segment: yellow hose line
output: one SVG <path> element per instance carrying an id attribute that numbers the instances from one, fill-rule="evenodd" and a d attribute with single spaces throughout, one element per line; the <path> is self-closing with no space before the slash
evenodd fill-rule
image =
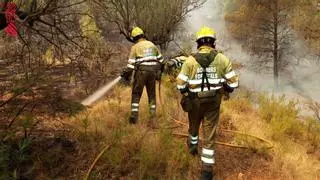
<path id="1" fill-rule="evenodd" d="M 94 161 L 90 167 L 84 179 L 84 180 L 88 180 L 89 177 L 91 172 L 93 169 L 95 165 L 100 158 L 105 152 L 107 150 L 112 146 L 110 145 L 106 145 L 103 149 L 95 159 Z"/>
<path id="2" fill-rule="evenodd" d="M 239 134 L 244 136 L 248 136 L 259 140 L 267 144 L 268 144 L 267 150 L 268 149 L 270 149 L 274 147 L 273 143 L 268 140 L 265 139 L 257 136 L 245 133 L 238 131 L 231 130 L 221 129 L 221 131 L 228 132 L 235 134 Z M 232 147 L 239 148 L 249 148 L 249 147 L 237 145 L 232 145 L 234 144 L 226 143 L 217 141 L 214 143 L 221 145 Z M 171 116 L 169 117 L 174 120 L 177 123 L 182 125 L 187 126 L 187 123 L 182 122 L 176 119 Z M 188 137 L 188 135 L 186 134 L 173 133 L 175 134 L 173 135 L 184 136 Z"/>
<path id="3" fill-rule="evenodd" d="M 250 147 L 244 146 L 236 145 L 228 143 L 217 141 L 215 141 L 216 144 L 225 146 L 237 148 L 242 148 L 247 149 Z M 269 149 L 273 148 L 273 144 L 272 144 L 268 141 L 266 140 L 265 142 L 262 138 L 256 137 L 256 138 L 269 144 L 269 145 L 271 145 L 266 148 Z M 190 136 L 188 134 L 180 133 L 171 133 L 174 135 L 179 136 L 186 137 Z M 255 137 L 255 136 L 247 134 L 249 135 L 247 136 Z M 242 133 L 244 135 L 248 135 L 243 133 Z M 202 140 L 201 138 L 198 139 Z M 231 132 L 233 131 L 228 131 Z"/>
<path id="4" fill-rule="evenodd" d="M 273 143 L 270 141 L 266 139 L 250 134 L 245 133 L 238 131 L 231 130 L 221 129 L 221 131 L 230 132 L 230 133 L 239 134 L 244 136 L 248 136 L 253 138 L 258 139 L 261 141 L 267 143 L 265 144 L 269 144 L 270 145 L 266 148 L 269 149 L 270 149 L 274 147 Z"/>
<path id="5" fill-rule="evenodd" d="M 98 155 L 95 159 L 91 166 L 90 167 L 85 177 L 84 176 L 84 180 L 88 180 L 89 177 L 91 172 L 96 164 L 97 162 L 104 153 L 115 143 L 116 142 L 112 141 L 113 143 L 106 145 L 103 149 Z M 149 129 L 147 129 L 143 134 L 141 137 L 139 142 L 142 142 L 143 138 L 147 136 L 146 135 L 149 131 Z"/>

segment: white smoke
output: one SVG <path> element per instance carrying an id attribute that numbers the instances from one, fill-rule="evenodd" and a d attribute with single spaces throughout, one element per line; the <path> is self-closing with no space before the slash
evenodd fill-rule
<path id="1" fill-rule="evenodd" d="M 257 91 L 273 92 L 273 88 L 274 84 L 272 70 L 272 65 L 264 68 L 259 68 L 259 73 L 256 67 L 258 58 L 251 55 L 241 48 L 241 44 L 232 38 L 228 32 L 224 18 L 224 9 L 223 2 L 218 0 L 208 0 L 203 7 L 192 12 L 185 22 L 185 27 L 188 31 L 188 35 L 194 35 L 203 26 L 208 26 L 216 30 L 218 39 L 217 43 L 217 47 L 223 50 L 224 54 L 231 59 L 239 62 L 245 66 L 240 71 L 241 85 L 245 86 L 250 89 Z M 309 99 L 320 101 L 320 82 L 319 78 L 320 76 L 319 59 L 317 62 L 317 56 L 310 55 L 307 47 L 302 40 L 298 41 L 295 41 L 292 49 L 284 56 L 290 63 L 286 69 L 280 75 L 280 88 L 282 93 L 294 98 Z M 195 51 L 195 42 L 193 48 Z"/>

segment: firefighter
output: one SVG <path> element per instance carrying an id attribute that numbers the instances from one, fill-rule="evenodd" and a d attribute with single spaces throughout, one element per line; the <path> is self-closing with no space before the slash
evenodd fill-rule
<path id="1" fill-rule="evenodd" d="M 156 80 L 160 80 L 161 76 L 161 72 L 163 59 L 162 55 L 160 51 L 152 42 L 147 40 L 142 28 L 136 27 L 132 30 L 131 35 L 132 39 L 135 44 L 131 49 L 130 53 L 127 67 L 122 74 L 122 77 L 127 80 L 133 70 L 134 72 L 134 77 L 132 89 L 131 112 L 129 122 L 133 124 L 137 123 L 139 112 L 139 104 L 141 96 L 143 92 L 144 86 L 146 86 L 147 94 L 148 94 L 149 106 L 150 120 L 149 122 L 151 126 L 154 125 L 154 119 L 156 112 Z"/>
<path id="2" fill-rule="evenodd" d="M 180 73 L 177 78 L 177 87 L 180 91 L 182 95 L 181 104 L 185 112 L 188 112 L 189 126 L 189 136 L 187 141 L 190 153 L 194 155 L 198 153 L 199 128 L 202 121 L 203 133 L 203 145 L 201 155 L 202 166 L 201 177 L 200 179 L 210 179 L 214 178 L 213 167 L 215 163 L 215 148 L 214 144 L 216 135 L 216 130 L 218 122 L 220 106 L 222 97 L 225 91 L 231 93 L 234 89 L 238 87 L 238 77 L 232 68 L 232 65 L 229 59 L 221 53 L 217 51 L 215 47 L 216 33 L 213 29 L 204 26 L 197 34 L 196 40 L 198 47 L 198 52 L 187 59 L 183 65 Z"/>

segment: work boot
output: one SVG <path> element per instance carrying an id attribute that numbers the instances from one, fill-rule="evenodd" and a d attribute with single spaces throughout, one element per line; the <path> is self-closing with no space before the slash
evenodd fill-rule
<path id="1" fill-rule="evenodd" d="M 197 144 L 195 145 L 191 145 L 189 148 L 189 152 L 194 156 L 198 154 L 198 145 Z"/>
<path id="2" fill-rule="evenodd" d="M 134 116 L 131 115 L 129 119 L 129 123 L 132 124 L 136 124 L 137 122 L 138 117 Z"/>
<path id="3" fill-rule="evenodd" d="M 214 178 L 214 173 L 213 175 L 212 171 L 207 171 L 203 170 L 201 171 L 200 180 L 213 180 Z"/>
<path id="4" fill-rule="evenodd" d="M 191 144 L 190 140 L 188 139 L 187 143 L 188 145 L 190 154 L 192 154 L 194 156 L 198 154 L 198 144 Z"/>

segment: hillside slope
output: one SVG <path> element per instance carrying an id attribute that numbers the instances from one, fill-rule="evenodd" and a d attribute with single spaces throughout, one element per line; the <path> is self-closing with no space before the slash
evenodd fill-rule
<path id="1" fill-rule="evenodd" d="M 130 87 L 116 87 L 110 96 L 93 107 L 71 119 L 71 124 L 76 124 L 77 130 L 73 132 L 73 136 L 81 147 L 79 151 L 83 151 L 83 161 L 80 166 L 86 170 L 106 144 L 108 148 L 94 167 L 90 177 L 94 179 L 121 178 L 143 179 L 147 178 L 166 179 L 196 179 L 200 171 L 200 159 L 189 155 L 186 146 L 186 138 L 180 134 L 187 134 L 187 117 L 180 107 L 179 102 L 179 96 L 169 78 L 165 77 L 163 81 L 160 100 L 158 95 L 157 129 L 151 129 L 147 127 L 148 121 L 147 102 L 146 95 L 143 96 L 139 122 L 136 126 L 128 124 L 128 118 L 130 109 Z M 220 121 L 218 141 L 230 143 L 247 147 L 248 148 L 236 148 L 217 144 L 216 169 L 219 177 L 223 179 L 316 179 L 320 177 L 319 137 L 319 124 L 305 123 L 298 121 L 294 102 L 285 103 L 280 99 L 263 96 L 259 98 L 246 90 L 239 90 L 231 100 L 223 102 Z M 249 136 L 225 132 L 226 129 L 239 131 L 270 140 L 274 145 L 273 149 L 268 149 L 266 144 Z M 251 100 L 259 100 L 260 108 L 255 108 Z M 275 122 L 278 117 L 283 118 L 281 125 Z"/>
<path id="2" fill-rule="evenodd" d="M 142 96 L 140 118 L 138 125 L 129 125 L 128 120 L 130 110 L 131 88 L 118 85 L 102 100 L 90 108 L 85 109 L 70 117 L 61 118 L 61 116 L 54 117 L 44 116 L 43 120 L 36 122 L 37 126 L 30 126 L 31 118 L 19 119 L 18 133 L 7 131 L 1 132 L 2 139 L 0 149 L 0 179 L 8 179 L 16 177 L 28 179 L 81 179 L 89 175 L 89 179 L 195 179 L 199 176 L 201 164 L 199 156 L 194 157 L 189 154 L 186 144 L 187 129 L 188 123 L 187 116 L 180 107 L 180 96 L 174 86 L 174 80 L 169 77 L 163 77 L 161 92 L 158 96 L 157 128 L 153 129 L 148 127 L 148 108 L 146 94 Z M 231 100 L 223 101 L 218 131 L 216 163 L 215 169 L 220 179 L 320 179 L 320 124 L 313 118 L 300 116 L 295 102 L 282 97 L 274 97 L 251 92 L 244 89 L 239 89 L 233 94 Z M 76 105 L 70 104 L 70 109 L 79 109 Z M 274 146 L 271 150 L 268 141 Z"/>

